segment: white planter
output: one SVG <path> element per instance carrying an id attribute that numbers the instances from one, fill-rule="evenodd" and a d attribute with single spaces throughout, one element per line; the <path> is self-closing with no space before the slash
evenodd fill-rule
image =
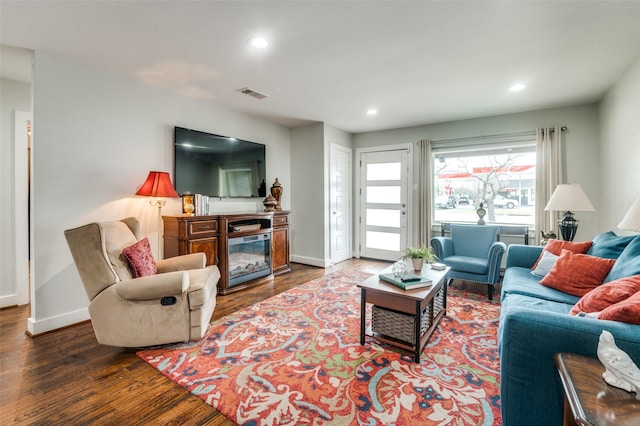
<path id="1" fill-rule="evenodd" d="M 412 260 L 413 267 L 415 271 L 421 271 L 424 263 L 424 259 L 422 258 L 414 258 L 410 259 Z"/>

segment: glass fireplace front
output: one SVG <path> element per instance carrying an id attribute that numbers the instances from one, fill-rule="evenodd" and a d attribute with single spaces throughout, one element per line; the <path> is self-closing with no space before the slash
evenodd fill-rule
<path id="1" fill-rule="evenodd" d="M 270 233 L 265 233 L 249 236 L 228 238 L 228 283 L 229 287 L 257 278 L 270 275 L 272 271 L 271 252 L 271 237 Z"/>

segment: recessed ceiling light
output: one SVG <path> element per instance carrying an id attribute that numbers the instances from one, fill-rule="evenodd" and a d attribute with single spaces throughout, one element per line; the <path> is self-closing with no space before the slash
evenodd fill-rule
<path id="1" fill-rule="evenodd" d="M 526 85 L 521 83 L 517 83 L 509 87 L 509 91 L 514 92 L 520 91 L 526 88 Z"/>
<path id="2" fill-rule="evenodd" d="M 267 40 L 261 37 L 254 37 L 249 40 L 249 42 L 252 46 L 256 48 L 263 49 L 269 46 L 269 44 Z"/>
<path id="3" fill-rule="evenodd" d="M 371 109 L 367 110 L 367 115 L 376 115 L 378 111 L 375 109 Z"/>

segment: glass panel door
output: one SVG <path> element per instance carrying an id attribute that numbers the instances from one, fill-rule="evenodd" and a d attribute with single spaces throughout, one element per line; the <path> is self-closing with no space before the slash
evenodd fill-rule
<path id="1" fill-rule="evenodd" d="M 408 196 L 407 183 L 407 159 L 408 155 L 407 150 L 361 153 L 361 191 L 360 246 L 360 256 L 388 260 L 397 260 L 406 245 L 407 237 L 407 200 Z"/>

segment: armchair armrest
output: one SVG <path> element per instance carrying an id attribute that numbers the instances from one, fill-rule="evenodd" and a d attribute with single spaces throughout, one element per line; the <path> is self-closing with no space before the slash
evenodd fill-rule
<path id="1" fill-rule="evenodd" d="M 494 242 L 491 246 L 489 250 L 488 263 L 488 283 L 495 283 L 499 281 L 500 271 L 502 258 L 507 248 L 505 242 Z"/>
<path id="2" fill-rule="evenodd" d="M 198 269 L 204 268 L 206 264 L 206 256 L 202 253 L 193 253 L 156 261 L 157 271 L 160 274 L 175 271 Z"/>
<path id="3" fill-rule="evenodd" d="M 507 251 L 506 268 L 513 267 L 511 266 L 530 268 L 533 266 L 543 250 L 543 247 L 517 244 L 510 244 Z"/>
<path id="4" fill-rule="evenodd" d="M 433 237 L 431 240 L 431 245 L 435 254 L 441 262 L 447 257 L 453 255 L 453 245 L 452 241 L 450 237 Z"/>
<path id="5" fill-rule="evenodd" d="M 119 282 L 114 285 L 115 290 L 118 295 L 128 300 L 155 300 L 167 296 L 181 295 L 187 291 L 189 287 L 189 274 L 183 271 L 176 271 L 167 273 L 133 279 Z"/>

